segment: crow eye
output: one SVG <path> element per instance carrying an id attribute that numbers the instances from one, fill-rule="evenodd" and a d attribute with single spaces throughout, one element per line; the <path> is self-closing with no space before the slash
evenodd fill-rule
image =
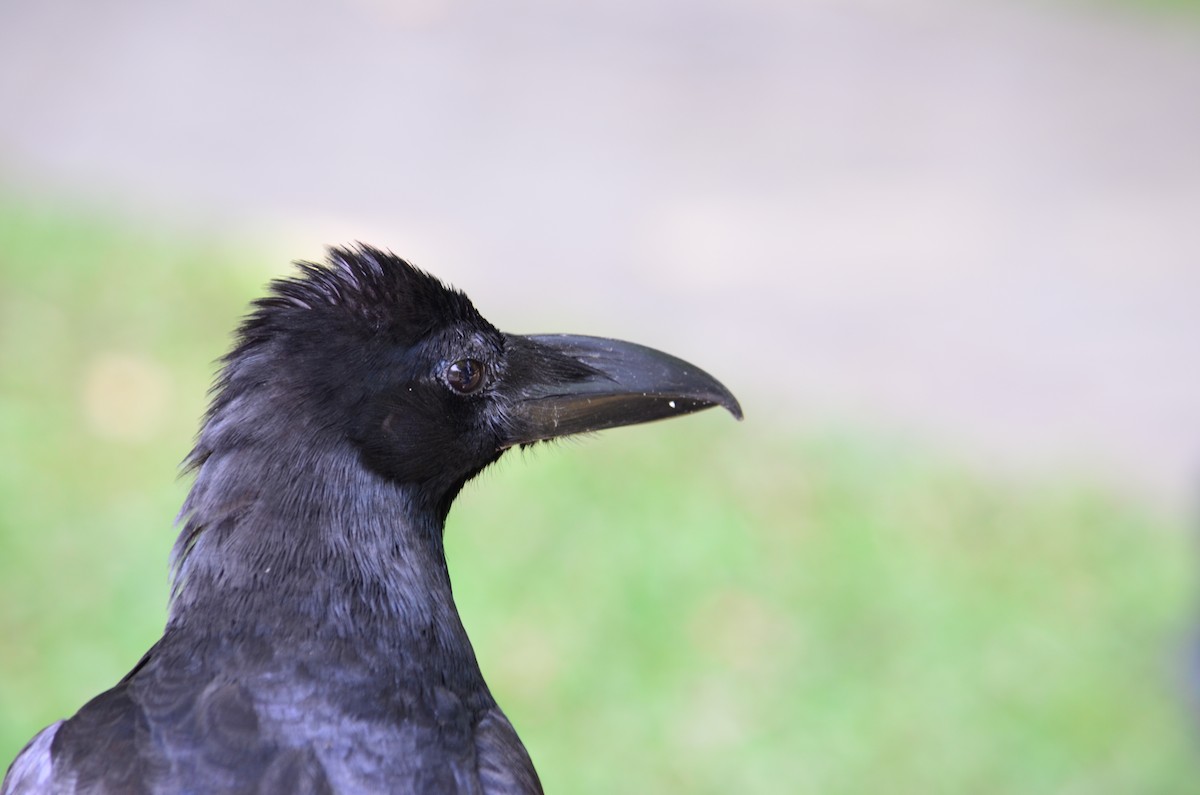
<path id="1" fill-rule="evenodd" d="M 449 365 L 446 371 L 446 380 L 450 387 L 455 391 L 461 394 L 471 394 L 477 391 L 482 387 L 484 379 L 484 367 L 480 361 L 468 358 L 457 361 Z"/>

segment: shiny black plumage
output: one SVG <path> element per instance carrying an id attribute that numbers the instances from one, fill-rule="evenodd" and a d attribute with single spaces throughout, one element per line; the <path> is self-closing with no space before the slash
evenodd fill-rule
<path id="1" fill-rule="evenodd" d="M 196 481 L 183 507 L 168 621 L 163 636 L 120 683 L 37 736 L 10 768 L 0 795 L 32 793 L 538 793 L 541 789 L 530 758 L 487 688 L 454 605 L 442 544 L 444 518 L 461 486 L 512 446 L 570 433 L 651 420 L 721 404 L 740 416 L 735 399 L 717 381 L 678 359 L 633 344 L 579 337 L 521 337 L 503 334 L 481 317 L 466 296 L 390 254 L 363 246 L 332 250 L 327 265 L 302 264 L 299 276 L 275 282 L 241 326 L 235 347 L 226 358 L 195 448 L 187 459 Z"/>

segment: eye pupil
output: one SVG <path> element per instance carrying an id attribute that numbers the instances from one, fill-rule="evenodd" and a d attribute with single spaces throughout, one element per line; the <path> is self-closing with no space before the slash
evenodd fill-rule
<path id="1" fill-rule="evenodd" d="M 446 371 L 447 382 L 452 389 L 461 394 L 470 394 L 476 391 L 482 386 L 484 369 L 482 363 L 473 359 L 462 359 L 451 364 Z"/>

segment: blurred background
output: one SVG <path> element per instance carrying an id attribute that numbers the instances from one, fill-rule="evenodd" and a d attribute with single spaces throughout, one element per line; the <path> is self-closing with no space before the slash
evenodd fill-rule
<path id="1" fill-rule="evenodd" d="M 467 291 L 490 320 L 510 332 L 564 331 L 630 338 L 700 363 L 740 395 L 748 420 L 739 426 L 716 412 L 511 456 L 466 490 L 447 527 L 454 587 L 486 677 L 528 746 L 548 792 L 1053 793 L 1194 792 L 1200 771 L 1189 655 L 1195 615 L 1195 503 L 1200 502 L 1200 4 L 1194 0 L 810 0 L 469 3 L 458 0 L 232 3 L 60 0 L 0 6 L 0 669 L 0 767 L 38 730 L 117 681 L 160 634 L 172 521 L 189 483 L 177 478 L 219 357 L 244 306 L 294 259 L 321 259 L 324 245 L 359 240 L 392 249 Z"/>

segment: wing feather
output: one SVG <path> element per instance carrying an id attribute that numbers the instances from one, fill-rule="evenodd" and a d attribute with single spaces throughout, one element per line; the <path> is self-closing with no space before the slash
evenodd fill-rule
<path id="1" fill-rule="evenodd" d="M 18 755 L 10 767 L 0 787 L 0 795 L 32 795 L 49 792 L 53 774 L 53 765 L 50 748 L 63 721 L 58 721 L 39 732 Z"/>

